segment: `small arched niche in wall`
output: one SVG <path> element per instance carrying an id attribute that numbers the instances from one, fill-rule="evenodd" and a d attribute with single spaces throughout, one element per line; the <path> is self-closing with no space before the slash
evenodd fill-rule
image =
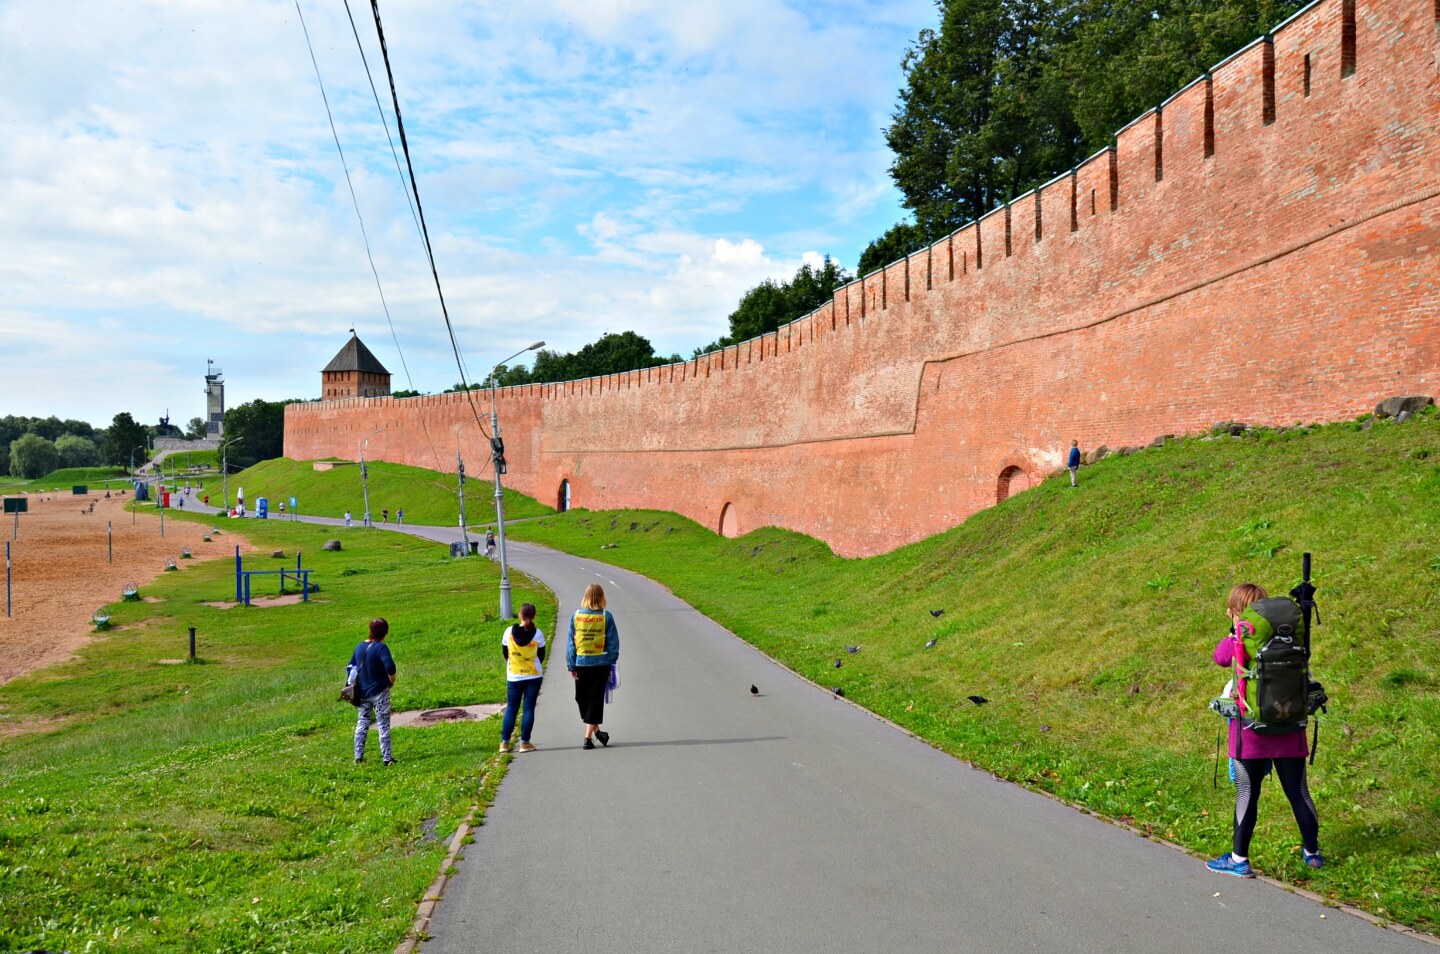
<path id="1" fill-rule="evenodd" d="M 563 479 L 560 484 L 558 489 L 557 496 L 556 510 L 562 513 L 568 511 L 571 506 L 571 486 L 568 479 Z"/>
<path id="2" fill-rule="evenodd" d="M 1029 475 L 1020 467 L 1012 465 L 1004 468 L 1000 474 L 997 482 L 996 503 L 1002 503 L 1011 496 L 1030 488 L 1031 484 Z"/>
<path id="3" fill-rule="evenodd" d="M 739 528 L 736 509 L 732 503 L 728 502 L 723 506 L 719 527 L 720 535 L 725 538 L 734 538 L 739 536 L 741 532 Z"/>

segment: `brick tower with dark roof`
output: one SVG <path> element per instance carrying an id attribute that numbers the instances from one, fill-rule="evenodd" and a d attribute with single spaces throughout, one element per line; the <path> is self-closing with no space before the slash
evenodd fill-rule
<path id="1" fill-rule="evenodd" d="M 322 371 L 322 400 L 337 400 L 347 398 L 388 396 L 391 392 L 391 375 L 352 330 L 350 339 Z"/>

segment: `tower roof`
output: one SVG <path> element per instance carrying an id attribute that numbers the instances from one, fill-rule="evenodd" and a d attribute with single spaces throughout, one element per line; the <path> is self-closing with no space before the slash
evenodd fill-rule
<path id="1" fill-rule="evenodd" d="M 328 372 L 337 371 L 359 371 L 389 375 L 390 373 L 352 331 L 352 336 L 322 371 Z"/>

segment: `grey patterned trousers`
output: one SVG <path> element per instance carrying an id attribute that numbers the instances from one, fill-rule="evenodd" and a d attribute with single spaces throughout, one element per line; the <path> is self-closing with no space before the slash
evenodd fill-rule
<path id="1" fill-rule="evenodd" d="M 388 688 L 370 697 L 357 710 L 357 722 L 354 739 L 354 756 L 357 761 L 363 758 L 367 735 L 372 722 L 377 723 L 380 746 L 383 760 L 389 762 L 392 758 L 390 727 L 391 707 L 390 691 Z"/>

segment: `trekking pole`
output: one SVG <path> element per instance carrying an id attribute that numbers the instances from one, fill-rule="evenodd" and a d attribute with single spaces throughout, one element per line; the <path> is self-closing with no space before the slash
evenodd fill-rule
<path id="1" fill-rule="evenodd" d="M 1302 582 L 1291 591 L 1291 595 L 1301 607 L 1304 624 L 1304 642 L 1306 651 L 1307 669 L 1311 651 L 1311 641 L 1310 633 L 1312 613 L 1316 624 L 1321 622 L 1314 596 L 1317 588 L 1311 582 L 1312 559 L 1309 551 L 1302 554 Z M 1313 765 L 1318 746 L 1319 712 L 1327 712 L 1323 702 L 1317 708 L 1309 756 L 1309 764 Z M 1307 702 L 1310 686 L 1307 678 Z"/>
<path id="2" fill-rule="evenodd" d="M 1310 652 L 1310 630 L 1312 613 L 1317 624 L 1320 622 L 1317 605 L 1314 598 L 1317 588 L 1311 583 L 1311 553 L 1307 551 L 1302 554 L 1302 582 L 1293 589 L 1290 594 L 1300 606 L 1305 624 L 1305 644 L 1307 659 Z"/>
<path id="3" fill-rule="evenodd" d="M 1217 739 L 1214 764 L 1214 770 L 1212 776 L 1212 788 L 1218 790 L 1218 765 L 1223 735 L 1223 728 L 1222 731 L 1217 733 Z"/>

